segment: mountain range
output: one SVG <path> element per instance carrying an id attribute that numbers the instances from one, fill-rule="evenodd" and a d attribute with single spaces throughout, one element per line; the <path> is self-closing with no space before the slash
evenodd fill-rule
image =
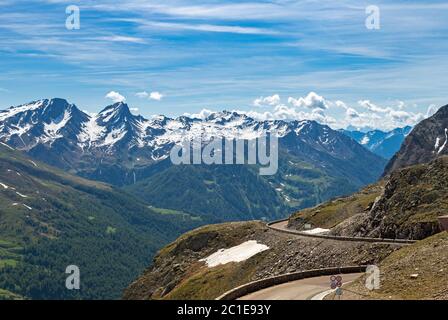
<path id="1" fill-rule="evenodd" d="M 226 111 L 213 113 L 202 119 L 184 116 L 173 118 L 159 116 L 148 119 L 131 113 L 127 104 L 120 102 L 106 107 L 97 114 L 87 114 L 63 99 L 45 99 L 14 107 L 0 112 L 0 141 L 26 153 L 35 159 L 88 179 L 105 182 L 123 188 L 154 206 L 204 215 L 213 215 L 221 219 L 274 218 L 281 216 L 289 208 L 296 209 L 314 205 L 332 197 L 353 192 L 378 178 L 383 171 L 385 160 L 367 150 L 346 135 L 314 121 L 286 121 L 276 120 L 258 121 L 244 114 Z M 169 159 L 169 153 L 173 146 L 183 139 L 201 136 L 206 140 L 215 137 L 250 140 L 260 136 L 265 131 L 275 132 L 279 139 L 279 169 L 276 175 L 260 177 L 254 165 L 230 166 L 188 165 L 174 166 Z M 269 199 L 261 202 L 260 195 Z"/>
<path id="2" fill-rule="evenodd" d="M 407 135 L 411 132 L 412 128 L 411 126 L 407 126 L 402 128 L 397 128 L 393 130 L 387 132 L 379 130 L 370 130 L 366 132 L 358 130 L 340 130 L 345 134 L 356 140 L 359 143 L 374 153 L 386 159 L 391 159 L 394 155 L 400 148 Z"/>

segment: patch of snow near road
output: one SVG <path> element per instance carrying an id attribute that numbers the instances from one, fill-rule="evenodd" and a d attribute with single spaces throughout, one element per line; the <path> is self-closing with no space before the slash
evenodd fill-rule
<path id="1" fill-rule="evenodd" d="M 327 232 L 331 231 L 329 230 L 331 229 L 315 228 L 314 229 L 303 231 L 303 233 L 312 234 L 319 234 Z"/>
<path id="2" fill-rule="evenodd" d="M 9 187 L 6 185 L 0 182 L 0 184 L 4 189 L 8 189 Z"/>
<path id="3" fill-rule="evenodd" d="M 29 210 L 31 210 L 33 209 L 29 206 L 25 204 L 22 205 Z"/>
<path id="4" fill-rule="evenodd" d="M 199 261 L 205 261 L 208 267 L 214 267 L 222 264 L 226 264 L 232 262 L 239 262 L 244 261 L 257 254 L 264 251 L 269 249 L 269 247 L 265 245 L 257 243 L 254 239 L 243 243 L 237 246 L 226 249 L 220 249 L 208 257 Z"/>

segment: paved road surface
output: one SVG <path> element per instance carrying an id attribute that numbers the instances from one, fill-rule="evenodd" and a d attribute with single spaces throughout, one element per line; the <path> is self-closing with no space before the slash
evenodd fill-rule
<path id="1" fill-rule="evenodd" d="M 336 236 L 332 236 L 334 237 L 328 240 L 344 241 L 365 242 L 374 243 L 378 243 L 395 244 L 400 246 L 404 246 L 409 245 L 415 242 L 415 240 L 386 239 L 367 238 L 357 237 L 345 237 L 340 239 Z M 284 220 L 272 224 L 267 226 L 271 229 L 278 232 L 286 231 L 288 234 L 292 234 L 301 237 L 321 238 L 319 234 L 311 235 L 313 234 L 308 234 L 304 235 L 304 233 L 293 229 L 287 228 L 288 220 Z"/>
<path id="2" fill-rule="evenodd" d="M 310 299 L 320 293 L 330 289 L 330 276 L 317 277 L 304 279 L 286 283 L 267 288 L 247 295 L 240 298 L 237 300 L 305 300 Z M 343 279 L 343 283 L 351 282 L 361 276 L 364 273 L 356 273 L 352 274 L 347 274 L 341 275 Z"/>

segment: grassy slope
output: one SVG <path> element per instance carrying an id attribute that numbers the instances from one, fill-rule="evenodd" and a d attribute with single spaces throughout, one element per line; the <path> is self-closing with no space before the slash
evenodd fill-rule
<path id="1" fill-rule="evenodd" d="M 243 264 L 231 263 L 212 268 L 205 267 L 204 263 L 198 262 L 191 267 L 190 271 L 185 274 L 184 278 L 178 286 L 163 298 L 168 299 L 208 299 L 219 296 L 224 291 L 229 290 L 243 283 L 248 283 L 257 270 L 257 262 L 262 259 L 266 255 L 262 253 L 250 259 Z M 248 235 L 262 232 L 266 229 L 262 223 L 256 222 L 248 222 L 246 223 L 236 223 L 215 225 L 211 225 L 195 230 L 184 235 L 168 246 L 161 251 L 157 259 L 163 259 L 174 250 L 182 250 L 182 247 L 190 247 L 196 237 L 200 237 L 205 234 L 216 234 L 215 238 L 208 241 L 209 248 L 221 247 L 223 248 L 235 246 L 241 243 L 241 234 Z"/>
<path id="2" fill-rule="evenodd" d="M 224 291 L 247 281 L 255 270 L 257 264 L 251 264 L 252 267 L 242 267 L 238 264 L 232 263 L 210 269 L 206 267 L 204 263 L 198 261 L 200 257 L 190 261 L 192 255 L 208 256 L 219 248 L 228 248 L 239 244 L 246 239 L 263 232 L 267 229 L 262 222 L 236 222 L 205 226 L 184 234 L 158 252 L 151 267 L 146 270 L 125 292 L 125 297 L 133 299 L 137 297 L 143 298 L 149 295 L 153 299 L 180 299 L 184 298 L 193 299 L 209 299 L 217 296 Z M 166 279 L 168 275 L 172 276 L 173 287 L 170 293 L 163 292 L 160 279 Z M 165 287 L 171 287 L 170 283 Z M 161 267 L 162 271 L 156 270 Z M 262 253 L 256 256 L 263 256 Z"/>
<path id="3" fill-rule="evenodd" d="M 286 212 L 315 205 L 333 197 L 351 193 L 358 189 L 360 185 L 355 185 L 343 177 L 334 176 L 330 173 L 286 153 L 281 151 L 278 172 L 273 176 L 259 176 L 257 166 L 246 166 L 236 165 L 214 166 L 199 165 L 191 166 L 171 166 L 133 185 L 125 187 L 127 191 L 155 206 L 188 212 L 202 216 L 210 222 L 259 219 L 273 220 L 284 216 Z"/>
<path id="4" fill-rule="evenodd" d="M 331 200 L 315 207 L 302 210 L 297 212 L 290 217 L 289 227 L 300 229 L 306 224 L 310 224 L 314 227 L 326 228 L 330 229 L 346 219 L 351 217 L 368 209 L 378 196 L 380 196 L 384 186 L 384 181 L 381 181 L 376 184 L 370 185 L 360 191 L 349 196 Z"/>
<path id="5" fill-rule="evenodd" d="M 381 286 L 379 290 L 369 291 L 364 287 L 365 276 L 348 287 L 348 289 L 366 295 L 371 299 L 435 299 L 444 300 L 448 299 L 448 268 L 448 232 L 443 232 L 418 242 L 413 245 L 405 247 L 395 252 L 388 257 L 380 264 L 381 278 Z M 414 274 L 418 274 L 418 278 L 410 278 Z M 360 296 L 353 295 L 353 298 L 360 298 Z"/>
<path id="6" fill-rule="evenodd" d="M 21 153 L 0 145 L 0 193 L 0 285 L 3 297 L 17 294 L 30 298 L 119 298 L 121 291 L 149 262 L 152 256 L 159 247 L 183 232 L 199 224 L 189 216 L 184 214 L 182 221 L 177 215 L 162 215 L 149 209 L 147 205 L 123 192 L 104 184 L 75 177 L 41 163 L 34 162 Z M 71 264 L 77 264 L 82 270 L 82 290 L 75 292 L 65 290 L 65 267 Z"/>
<path id="7" fill-rule="evenodd" d="M 193 214 L 202 216 L 209 221 L 213 222 L 258 219 L 264 217 L 271 219 L 280 216 L 282 206 L 281 199 L 265 180 L 256 173 L 244 166 L 228 165 L 207 166 L 203 165 L 183 165 L 171 167 L 124 189 L 157 207 L 167 208 L 189 212 Z"/>

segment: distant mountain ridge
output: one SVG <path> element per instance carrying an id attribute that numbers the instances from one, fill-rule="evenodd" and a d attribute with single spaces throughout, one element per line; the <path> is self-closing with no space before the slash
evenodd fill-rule
<path id="1" fill-rule="evenodd" d="M 276 120 L 259 121 L 241 113 L 225 111 L 212 113 L 203 119 L 183 116 L 174 119 L 164 116 L 159 116 L 149 119 L 131 113 L 127 104 L 120 102 L 108 106 L 97 114 L 87 114 L 63 99 L 45 99 L 0 111 L 0 141 L 27 153 L 36 159 L 86 178 L 105 182 L 118 186 L 124 186 L 147 202 L 160 207 L 195 213 L 208 214 L 221 211 L 229 219 L 249 217 L 254 218 L 266 217 L 274 218 L 291 208 L 301 208 L 314 205 L 329 198 L 356 191 L 362 186 L 376 180 L 384 169 L 385 161 L 364 148 L 351 138 L 315 121 L 303 120 L 290 121 Z M 212 137 L 235 138 L 249 140 L 260 136 L 267 131 L 273 132 L 279 137 L 279 169 L 277 175 L 260 178 L 250 166 L 246 165 L 231 169 L 226 166 L 174 166 L 168 158 L 171 148 L 183 139 L 201 136 L 206 140 Z M 172 198 L 175 179 L 183 181 L 184 191 L 189 193 L 188 200 L 182 205 L 178 200 L 183 197 Z M 260 203 L 253 194 L 269 195 L 269 205 Z M 246 178 L 236 182 L 241 176 Z"/>
<path id="2" fill-rule="evenodd" d="M 391 159 L 394 155 L 400 148 L 407 135 L 411 132 L 412 128 L 411 126 L 407 126 L 402 128 L 397 128 L 393 130 L 387 132 L 379 130 L 372 130 L 367 132 L 354 130 L 340 130 L 345 134 L 356 140 L 359 143 L 374 153 L 386 159 Z"/>

